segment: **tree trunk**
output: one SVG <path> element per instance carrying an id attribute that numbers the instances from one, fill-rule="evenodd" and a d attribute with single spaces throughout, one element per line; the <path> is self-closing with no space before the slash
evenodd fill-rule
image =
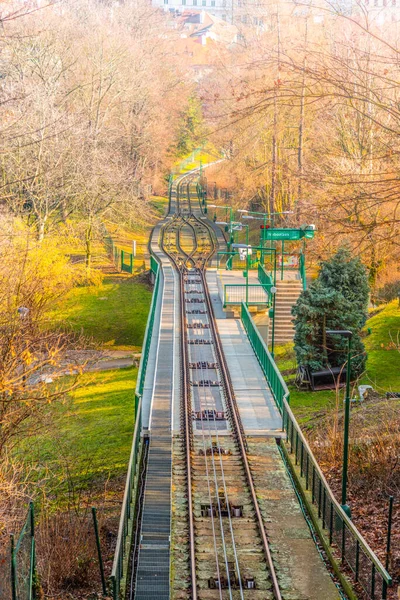
<path id="1" fill-rule="evenodd" d="M 37 217 L 37 238 L 39 243 L 43 242 L 45 231 L 45 227 L 47 219 L 47 217 L 39 217 L 41 216 Z"/>
<path id="2" fill-rule="evenodd" d="M 93 229 L 91 220 L 89 220 L 88 226 L 86 232 L 85 240 L 86 256 L 86 265 L 87 271 L 90 271 L 91 266 L 92 254 L 92 241 Z"/>

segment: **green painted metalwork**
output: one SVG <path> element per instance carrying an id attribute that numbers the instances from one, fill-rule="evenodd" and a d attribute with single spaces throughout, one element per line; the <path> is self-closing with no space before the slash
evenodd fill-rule
<path id="1" fill-rule="evenodd" d="M 123 250 L 121 250 L 121 271 L 127 272 L 131 274 L 133 273 L 133 258 L 134 258 L 132 253 L 129 253 Z M 126 258 L 128 259 L 128 264 L 124 263 Z"/>
<path id="2" fill-rule="evenodd" d="M 268 293 L 270 293 L 270 290 L 273 285 L 273 280 L 271 275 L 267 273 L 267 272 L 264 267 L 260 262 L 258 265 L 258 278 L 261 284 Z"/>
<path id="3" fill-rule="evenodd" d="M 157 269 L 151 305 L 145 333 L 135 392 L 135 425 L 122 507 L 117 540 L 114 556 L 111 578 L 113 600 L 120 600 L 121 590 L 121 583 L 126 574 L 127 567 L 126 562 L 129 552 L 129 546 L 127 539 L 136 509 L 136 482 L 138 470 L 138 463 L 142 423 L 142 397 L 154 324 L 156 308 L 160 284 L 160 274 L 158 262 L 154 259 L 152 269 Z"/>
<path id="4" fill-rule="evenodd" d="M 111 237 L 104 226 L 104 241 L 108 254 L 113 261 L 117 269 L 132 274 L 134 266 L 134 259 L 133 254 L 125 251 L 117 247 Z"/>
<path id="5" fill-rule="evenodd" d="M 22 527 L 16 542 L 14 536 L 11 536 L 11 596 L 13 600 L 34 600 L 35 596 L 35 588 L 34 581 L 36 556 L 35 551 L 34 502 L 30 502 L 27 517 Z"/>
<path id="6" fill-rule="evenodd" d="M 289 391 L 272 356 L 269 352 L 246 306 L 242 302 L 241 315 L 242 322 L 260 365 L 268 382 L 277 406 L 282 416 L 282 429 L 287 433 L 287 443 L 289 447 L 289 453 L 295 455 L 295 462 L 300 468 L 300 481 L 305 490 L 310 491 L 312 503 L 317 507 L 319 518 L 330 544 L 340 551 L 342 564 L 346 571 L 352 575 L 353 581 L 362 587 L 365 597 L 370 600 L 387 599 L 387 587 L 392 584 L 392 578 L 369 546 L 336 499 L 325 478 L 290 407 L 289 400 Z"/>
<path id="7" fill-rule="evenodd" d="M 152 254 L 150 257 L 150 268 L 153 274 L 156 275 L 157 275 L 159 267 L 159 264 Z"/>
<path id="8" fill-rule="evenodd" d="M 241 310 L 241 319 L 251 344 L 270 387 L 276 403 L 281 412 L 284 399 L 289 403 L 289 391 L 286 384 L 283 379 L 278 368 L 256 326 L 245 304 L 242 301 Z"/>
<path id="9" fill-rule="evenodd" d="M 305 261 L 305 257 L 304 253 L 301 253 L 300 255 L 299 270 L 302 282 L 303 287 L 303 291 L 307 289 L 306 272 Z"/>
<path id="10" fill-rule="evenodd" d="M 254 306 L 262 305 L 266 307 L 270 305 L 270 296 L 262 284 L 224 284 L 224 307 L 228 305 L 240 305 L 247 298 L 247 305 Z"/>
<path id="11" fill-rule="evenodd" d="M 278 228 L 262 229 L 262 240 L 283 240 L 294 241 L 299 240 L 305 238 L 310 239 L 314 238 L 314 230 L 310 229 L 298 229 Z"/>

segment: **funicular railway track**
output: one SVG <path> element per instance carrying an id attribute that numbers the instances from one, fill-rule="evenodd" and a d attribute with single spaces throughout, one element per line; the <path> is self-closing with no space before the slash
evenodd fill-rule
<path id="1" fill-rule="evenodd" d="M 186 470 L 186 484 L 189 546 L 189 585 L 186 597 L 196 600 L 227 599 L 281 600 L 281 594 L 246 452 L 246 442 L 225 359 L 215 322 L 211 300 L 205 278 L 206 264 L 216 250 L 213 231 L 210 225 L 196 215 L 196 208 L 192 206 L 192 175 L 178 181 L 174 195 L 175 213 L 164 226 L 161 233 L 161 245 L 165 253 L 169 255 L 179 274 L 180 297 L 181 363 L 181 427 Z"/>

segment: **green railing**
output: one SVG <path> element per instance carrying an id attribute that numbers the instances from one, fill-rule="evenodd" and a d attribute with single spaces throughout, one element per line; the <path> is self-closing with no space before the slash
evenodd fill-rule
<path id="1" fill-rule="evenodd" d="M 123 250 L 118 248 L 105 228 L 104 227 L 105 232 L 104 241 L 108 254 L 113 261 L 117 269 L 132 274 L 134 266 L 134 258 L 132 253 Z"/>
<path id="2" fill-rule="evenodd" d="M 157 301 L 160 283 L 160 276 L 158 264 L 154 259 L 153 269 L 157 265 L 156 277 L 150 309 L 143 343 L 135 393 L 135 425 L 130 457 L 121 513 L 117 540 L 111 576 L 113 600 L 120 600 L 121 592 L 121 583 L 126 576 L 127 568 L 127 560 L 130 548 L 128 538 L 131 533 L 130 528 L 134 520 L 136 511 L 136 483 L 138 471 L 138 462 L 142 423 L 142 397 L 154 324 Z"/>
<path id="3" fill-rule="evenodd" d="M 265 376 L 268 382 L 276 403 L 281 413 L 284 400 L 289 404 L 289 391 L 285 382 L 282 377 L 280 372 L 256 326 L 244 302 L 241 304 L 241 319 L 247 335 Z"/>
<path id="4" fill-rule="evenodd" d="M 270 302 L 270 298 L 268 293 L 265 289 L 263 285 L 259 284 L 240 284 L 224 284 L 224 308 L 228 305 L 239 305 L 243 302 L 246 302 L 246 295 L 247 297 L 247 304 L 252 306 L 261 305 L 268 306 Z"/>
<path id="5" fill-rule="evenodd" d="M 305 257 L 304 253 L 301 253 L 300 256 L 299 269 L 301 280 L 302 280 L 303 290 L 307 290 L 306 272 L 305 261 Z"/>
<path id="6" fill-rule="evenodd" d="M 152 254 L 150 257 L 150 268 L 153 274 L 156 275 L 157 275 L 159 267 L 159 264 Z"/>
<path id="7" fill-rule="evenodd" d="M 351 573 L 354 583 L 362 587 L 365 597 L 371 600 L 386 599 L 388 586 L 392 583 L 391 577 L 335 498 L 321 470 L 289 405 L 289 391 L 247 308 L 243 302 L 241 315 L 242 321 L 250 342 L 268 382 L 278 408 L 282 416 L 282 429 L 287 433 L 288 451 L 295 456 L 295 464 L 300 466 L 300 480 L 303 487 L 311 492 L 311 501 L 317 507 L 318 518 L 335 553 L 339 555 L 343 566 L 347 572 Z"/>
<path id="8" fill-rule="evenodd" d="M 16 541 L 13 534 L 11 537 L 11 584 L 12 600 L 33 600 L 35 597 L 35 584 L 34 580 L 35 568 L 35 539 L 34 516 L 34 510 L 33 503 L 30 502 L 27 516 L 24 524 Z"/>
<path id="9" fill-rule="evenodd" d="M 125 252 L 124 250 L 121 250 L 121 271 L 123 271 L 127 272 L 131 274 L 133 273 L 133 258 L 134 258 L 132 253 Z M 128 263 L 126 264 L 124 259 L 128 259 Z"/>
<path id="10" fill-rule="evenodd" d="M 270 294 L 270 290 L 273 285 L 273 280 L 271 275 L 267 273 L 267 272 L 261 263 L 259 263 L 258 266 L 258 278 L 265 290 L 269 294 Z"/>

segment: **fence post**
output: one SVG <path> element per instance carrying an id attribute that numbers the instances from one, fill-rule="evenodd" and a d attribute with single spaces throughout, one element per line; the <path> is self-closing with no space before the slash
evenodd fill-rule
<path id="1" fill-rule="evenodd" d="M 102 584 L 103 594 L 105 596 L 107 595 L 107 591 L 105 579 L 103 562 L 102 558 L 100 540 L 98 529 L 98 524 L 97 519 L 96 508 L 92 506 L 92 512 L 94 528 L 99 564 L 100 571 Z"/>
<path id="2" fill-rule="evenodd" d="M 123 269 L 124 263 L 124 250 L 121 250 L 121 271 L 125 270 Z"/>
<path id="3" fill-rule="evenodd" d="M 131 253 L 130 256 L 130 272 L 132 275 L 133 271 L 133 253 Z"/>
<path id="4" fill-rule="evenodd" d="M 16 579 L 16 569 L 15 548 L 14 535 L 12 534 L 10 535 L 11 551 L 11 578 L 12 596 L 12 600 L 17 600 Z"/>
<path id="5" fill-rule="evenodd" d="M 389 509 L 388 522 L 387 537 L 386 554 L 386 558 L 385 567 L 387 571 L 389 567 L 390 556 L 391 540 L 392 519 L 393 505 L 393 496 L 389 496 Z"/>

